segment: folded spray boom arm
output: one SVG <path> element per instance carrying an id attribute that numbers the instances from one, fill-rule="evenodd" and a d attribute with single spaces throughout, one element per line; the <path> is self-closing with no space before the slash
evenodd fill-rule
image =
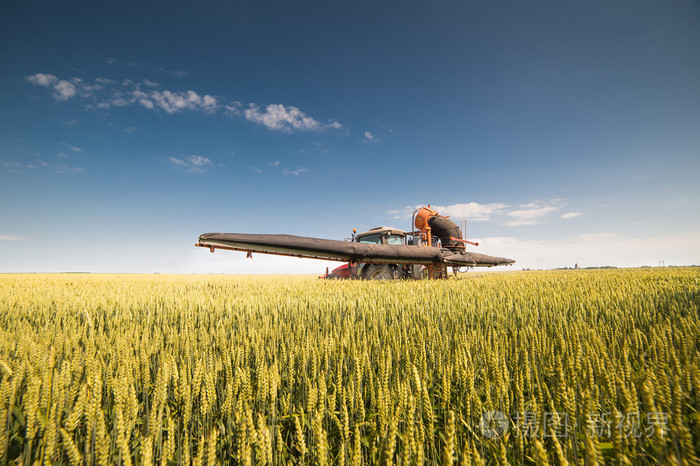
<path id="1" fill-rule="evenodd" d="M 458 250 L 428 246 L 370 244 L 286 235 L 219 233 L 208 233 L 200 236 L 196 246 L 207 248 L 211 251 L 218 249 L 281 255 L 356 263 L 369 263 L 443 265 L 462 267 L 489 267 L 514 263 L 511 259 L 490 256 Z"/>

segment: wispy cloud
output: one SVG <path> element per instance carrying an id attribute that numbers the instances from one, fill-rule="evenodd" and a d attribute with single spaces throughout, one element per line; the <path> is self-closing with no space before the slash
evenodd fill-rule
<path id="1" fill-rule="evenodd" d="M 420 206 L 406 206 L 400 209 L 394 209 L 387 211 L 387 214 L 392 216 L 396 219 L 404 219 L 408 216 L 410 216 L 413 211 Z"/>
<path id="2" fill-rule="evenodd" d="M 371 141 L 375 139 L 374 135 L 370 132 L 369 131 L 365 131 L 364 133 L 364 137 L 368 140 Z"/>
<path id="3" fill-rule="evenodd" d="M 169 114 L 173 114 L 185 110 L 200 110 L 208 113 L 212 113 L 216 110 L 217 104 L 217 99 L 209 95 L 202 96 L 191 90 L 184 92 L 172 92 L 167 90 L 165 91 L 152 91 L 149 93 L 143 93 L 139 92 L 139 103 L 147 108 L 153 108 L 155 106 L 164 110 Z"/>
<path id="4" fill-rule="evenodd" d="M 472 221 L 488 221 L 492 219 L 494 215 L 500 215 L 508 206 L 502 203 L 496 203 L 482 204 L 474 202 L 470 202 L 468 203 L 461 203 L 443 206 L 433 206 L 433 208 L 442 214 L 454 217 L 467 218 Z"/>
<path id="5" fill-rule="evenodd" d="M 137 104 L 151 110 L 162 110 L 169 114 L 190 110 L 202 111 L 208 113 L 213 113 L 218 107 L 217 98 L 207 94 L 201 95 L 194 91 L 190 90 L 180 92 L 176 91 L 153 89 L 158 85 L 148 80 L 143 80 L 148 89 L 141 90 L 141 84 L 130 80 L 123 81 L 120 85 L 114 81 L 103 78 L 98 78 L 95 83 L 88 83 L 79 78 L 72 78 L 68 80 L 62 80 L 51 74 L 39 73 L 26 77 L 27 81 L 36 85 L 54 90 L 52 95 L 56 100 L 63 101 L 78 97 L 88 100 L 93 103 L 87 105 L 102 109 L 118 108 Z"/>
<path id="6" fill-rule="evenodd" d="M 76 83 L 58 79 L 55 75 L 49 74 L 37 73 L 37 74 L 25 77 L 30 83 L 54 90 L 53 97 L 57 100 L 64 101 L 74 97 L 77 93 Z"/>
<path id="7" fill-rule="evenodd" d="M 442 215 L 458 218 L 466 218 L 472 221 L 488 221 L 497 215 L 501 215 L 508 206 L 502 203 L 494 203 L 482 204 L 475 202 L 459 203 L 448 205 L 435 205 L 430 207 L 437 211 Z M 388 211 L 387 213 L 395 218 L 405 218 L 411 215 L 414 211 L 423 206 L 419 205 L 407 206 L 401 209 Z"/>
<path id="8" fill-rule="evenodd" d="M 246 109 L 240 101 L 233 101 L 229 104 L 221 104 L 222 98 L 212 95 L 199 93 L 193 90 L 177 91 L 162 89 L 159 83 L 146 79 L 137 82 L 129 79 L 119 82 L 105 78 L 97 78 L 94 83 L 85 82 L 80 78 L 60 79 L 52 74 L 38 73 L 26 77 L 27 82 L 52 90 L 52 97 L 60 102 L 78 98 L 87 101 L 86 107 L 107 110 L 132 106 L 140 106 L 151 111 L 163 111 L 169 115 L 187 111 L 198 111 L 211 114 L 218 113 L 223 107 L 223 113 L 232 116 L 240 116 L 251 122 L 262 125 L 271 130 L 284 132 L 301 131 L 321 131 L 327 129 L 339 129 L 343 127 L 337 120 L 331 119 L 324 123 L 303 112 L 298 107 L 279 104 L 270 104 L 263 109 L 255 103 L 249 103 Z"/>
<path id="9" fill-rule="evenodd" d="M 0 235 L 0 240 L 5 241 L 22 241 L 24 238 L 20 236 L 16 235 Z"/>
<path id="10" fill-rule="evenodd" d="M 187 76 L 187 72 L 183 70 L 174 70 L 168 69 L 161 67 L 153 67 L 152 70 L 155 71 L 165 73 L 179 78 L 183 78 Z"/>
<path id="11" fill-rule="evenodd" d="M 60 163 L 53 163 L 40 159 L 36 159 L 29 163 L 25 163 L 0 161 L 0 166 L 4 167 L 9 171 L 16 173 L 21 173 L 27 171 L 39 171 L 43 170 L 52 172 L 58 174 L 81 173 L 84 169 L 77 166 Z M 61 153 L 57 155 L 61 158 Z"/>
<path id="12" fill-rule="evenodd" d="M 217 110 L 219 104 L 216 97 L 207 94 L 201 95 L 192 90 L 180 92 L 165 90 L 149 90 L 143 91 L 138 84 L 130 83 L 125 84 L 128 89 L 115 91 L 108 100 L 104 100 L 98 103 L 98 108 L 107 109 L 114 107 L 122 107 L 137 104 L 147 109 L 156 111 L 162 110 L 171 115 L 177 113 L 187 111 L 200 111 L 211 114 Z"/>
<path id="13" fill-rule="evenodd" d="M 233 101 L 232 103 L 224 106 L 224 108 L 227 114 L 232 115 L 241 115 L 241 109 L 243 105 L 241 102 L 237 101 Z"/>
<path id="14" fill-rule="evenodd" d="M 582 213 L 580 212 L 568 212 L 561 215 L 560 219 L 570 219 L 578 217 L 582 215 Z"/>
<path id="15" fill-rule="evenodd" d="M 85 170 L 81 167 L 62 163 L 55 163 L 47 162 L 43 160 L 38 159 L 33 162 L 27 165 L 27 170 L 39 170 L 44 169 L 49 170 L 57 174 L 72 174 L 81 173 Z"/>
<path id="16" fill-rule="evenodd" d="M 65 164 L 49 164 L 49 168 L 53 170 L 57 174 L 61 174 L 80 173 L 84 172 L 84 168 Z"/>
<path id="17" fill-rule="evenodd" d="M 445 205 L 432 205 L 433 209 L 444 215 L 456 218 L 465 218 L 471 221 L 483 222 L 495 220 L 500 221 L 503 226 L 519 226 L 543 223 L 547 220 L 548 215 L 561 209 L 564 204 L 562 199 L 554 199 L 547 202 L 537 201 L 513 207 L 507 204 L 498 202 L 481 204 L 476 202 L 460 203 Z M 392 210 L 386 212 L 396 218 L 404 218 L 411 215 L 413 211 L 422 206 L 417 205 L 413 206 L 407 206 L 402 209 Z M 562 219 L 572 218 L 582 214 L 574 212 L 561 215 Z"/>
<path id="18" fill-rule="evenodd" d="M 183 159 L 172 157 L 168 158 L 169 162 L 175 166 L 185 170 L 188 173 L 198 174 L 205 173 L 208 167 L 213 166 L 213 164 L 209 158 L 194 154 Z"/>
<path id="19" fill-rule="evenodd" d="M 298 176 L 304 173 L 308 172 L 308 169 L 304 167 L 298 167 L 300 168 L 292 169 L 284 168 L 282 172 L 284 176 L 290 176 L 288 175 L 294 176 Z"/>
<path id="20" fill-rule="evenodd" d="M 243 111 L 245 118 L 250 121 L 263 125 L 272 130 L 287 131 L 295 130 L 310 131 L 316 131 L 321 129 L 325 126 L 318 121 L 304 113 L 296 107 L 292 106 L 286 106 L 279 104 L 271 104 L 266 106 L 265 111 L 261 111 L 260 107 L 255 104 L 250 104 L 248 108 Z"/>
<path id="21" fill-rule="evenodd" d="M 70 155 L 70 153 L 79 154 L 83 153 L 82 152 L 82 148 L 81 148 L 77 146 L 71 145 L 64 142 L 62 145 L 63 146 L 67 148 L 67 151 L 62 151 L 57 154 L 57 157 L 62 158 L 68 158 Z"/>
<path id="22" fill-rule="evenodd" d="M 517 226 L 532 225 L 542 223 L 544 217 L 548 214 L 559 210 L 559 207 L 551 204 L 543 204 L 539 202 L 534 202 L 532 203 L 520 205 L 518 209 L 507 212 L 506 214 L 511 220 L 504 222 L 504 225 L 509 226 Z"/>

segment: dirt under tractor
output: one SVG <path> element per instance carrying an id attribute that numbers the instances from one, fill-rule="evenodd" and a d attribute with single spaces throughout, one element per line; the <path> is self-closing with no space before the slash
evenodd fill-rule
<path id="1" fill-rule="evenodd" d="M 247 252 L 249 258 L 254 253 L 270 254 L 346 262 L 347 263 L 325 274 L 322 278 L 387 280 L 392 279 L 405 279 L 448 278 L 448 267 L 456 274 L 474 267 L 489 267 L 514 264 L 514 260 L 466 251 L 466 244 L 479 245 L 468 240 L 462 235 L 466 228 L 466 221 L 462 219 L 462 228 L 447 217 L 442 215 L 428 206 L 414 210 L 411 221 L 411 232 L 389 227 L 378 227 L 358 234 L 354 228 L 352 237 L 343 241 L 279 234 L 210 233 L 200 235 L 196 246 L 208 248 L 212 253 L 217 249 Z"/>

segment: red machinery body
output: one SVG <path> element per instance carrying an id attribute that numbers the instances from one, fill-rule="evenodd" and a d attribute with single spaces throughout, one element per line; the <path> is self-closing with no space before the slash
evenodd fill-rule
<path id="1" fill-rule="evenodd" d="M 329 272 L 327 267 L 325 275 L 319 278 L 332 279 L 346 279 L 357 278 L 358 264 L 348 264 L 346 263 L 336 268 Z"/>

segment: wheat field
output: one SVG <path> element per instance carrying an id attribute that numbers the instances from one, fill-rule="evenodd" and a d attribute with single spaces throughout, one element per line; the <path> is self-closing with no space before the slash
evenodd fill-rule
<path id="1" fill-rule="evenodd" d="M 454 464 L 698 464 L 700 439 L 700 269 L 668 269 L 479 273 L 445 281 L 328 281 L 296 276 L 40 275 L 0 275 L 0 456 L 2 464 Z"/>

